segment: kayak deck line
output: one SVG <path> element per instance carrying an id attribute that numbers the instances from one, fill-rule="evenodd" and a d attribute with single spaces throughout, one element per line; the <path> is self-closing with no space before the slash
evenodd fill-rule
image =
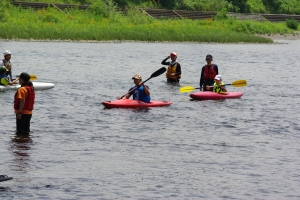
<path id="1" fill-rule="evenodd" d="M 202 92 L 195 92 L 190 94 L 190 96 L 192 99 L 199 100 L 211 100 L 226 99 L 230 99 L 239 98 L 244 95 L 243 94 L 242 92 L 226 92 L 226 94 L 221 94 L 214 92 L 209 91 L 206 91 Z"/>
<path id="2" fill-rule="evenodd" d="M 104 108 L 142 108 L 159 107 L 169 106 L 173 103 L 171 101 L 157 100 L 151 100 L 150 103 L 146 103 L 138 100 L 124 99 L 119 99 L 121 100 L 107 101 L 101 103 L 106 107 Z"/>

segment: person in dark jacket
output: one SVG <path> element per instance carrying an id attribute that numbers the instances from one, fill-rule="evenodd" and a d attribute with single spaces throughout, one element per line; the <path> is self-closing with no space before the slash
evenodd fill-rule
<path id="1" fill-rule="evenodd" d="M 171 52 L 170 55 L 161 62 L 162 65 L 168 65 L 168 68 L 166 74 L 167 82 L 174 83 L 178 83 L 181 77 L 181 66 L 177 61 L 177 54 L 175 52 Z M 171 58 L 171 62 L 167 62 L 167 61 L 170 57 Z"/>
<path id="2" fill-rule="evenodd" d="M 202 67 L 200 79 L 200 91 L 207 91 L 206 86 L 209 86 L 214 84 L 214 78 L 219 74 L 218 70 L 218 66 L 216 64 L 212 64 L 213 57 L 211 57 L 213 56 L 209 54 L 206 56 L 206 60 L 207 64 L 206 65 Z"/>

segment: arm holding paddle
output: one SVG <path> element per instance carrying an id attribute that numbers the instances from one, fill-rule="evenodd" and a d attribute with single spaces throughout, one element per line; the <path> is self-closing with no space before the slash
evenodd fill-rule
<path id="1" fill-rule="evenodd" d="M 221 75 L 216 75 L 214 79 L 214 84 L 211 86 L 206 86 L 206 90 L 211 91 L 218 93 L 226 94 L 227 90 L 226 91 L 225 85 L 222 81 L 222 79 Z"/>
<path id="2" fill-rule="evenodd" d="M 126 95 L 123 95 L 123 97 L 118 97 L 118 100 L 123 98 L 128 99 L 129 99 L 132 94 L 133 91 L 137 89 L 141 86 L 143 86 L 143 90 L 146 95 L 149 96 L 150 96 L 150 91 L 148 87 L 148 86 L 145 85 L 144 82 L 142 82 L 137 86 L 136 86 L 129 91 Z"/>
<path id="3" fill-rule="evenodd" d="M 5 66 L 1 66 L 0 69 L 0 84 L 3 85 L 11 85 L 15 84 L 18 80 L 18 78 L 14 80 L 10 80 L 12 79 L 6 74 L 7 70 Z"/>
<path id="4" fill-rule="evenodd" d="M 146 80 L 142 82 L 141 83 L 142 78 L 139 74 L 135 74 L 132 78 L 133 79 L 136 86 L 132 88 L 129 92 L 124 95 L 120 97 L 117 98 L 120 99 L 121 99 L 125 97 L 127 100 L 130 97 L 132 92 L 137 89 L 141 86 L 143 86 L 145 94 L 145 95 L 150 96 L 150 92 L 149 88 L 145 85 L 143 84 L 152 78 L 156 77 L 162 74 L 167 70 L 165 69 L 167 68 L 163 67 L 161 68 L 152 74 L 151 77 L 150 77 Z"/>
<path id="5" fill-rule="evenodd" d="M 8 84 L 11 85 L 16 84 L 19 79 L 20 78 L 17 78 L 15 79 Z"/>

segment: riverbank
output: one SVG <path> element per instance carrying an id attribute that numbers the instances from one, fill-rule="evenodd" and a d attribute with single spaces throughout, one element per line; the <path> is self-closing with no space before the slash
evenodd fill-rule
<path id="1" fill-rule="evenodd" d="M 166 42 L 185 42 L 208 43 L 273 43 L 271 35 L 276 34 L 284 35 L 293 34 L 293 30 L 286 27 L 285 23 L 260 22 L 247 20 L 230 19 L 202 20 L 180 19 L 168 19 L 154 20 L 143 14 L 138 10 L 133 9 L 124 14 L 118 13 L 105 17 L 89 11 L 83 11 L 72 9 L 65 13 L 50 8 L 45 10 L 34 11 L 12 7 L 8 9 L 10 20 L 0 23 L 0 29 L 5 31 L 0 31 L 0 39 L 38 41 L 77 41 L 92 42 L 125 41 Z"/>
<path id="2" fill-rule="evenodd" d="M 259 36 L 266 38 L 274 40 L 272 41 L 277 40 L 300 40 L 300 31 L 297 31 L 293 34 L 270 34 L 256 35 Z"/>
<path id="3" fill-rule="evenodd" d="M 85 43 L 115 43 L 130 42 L 149 43 L 183 43 L 179 41 L 147 41 L 127 40 L 81 40 L 63 39 L 65 40 L 59 39 L 0 39 L 1 42 L 9 42 L 13 41 L 24 42 L 66 42 Z M 267 38 L 268 39 L 273 41 L 273 42 L 277 40 L 300 40 L 300 31 L 298 31 L 293 34 L 256 34 L 257 37 Z M 182 42 L 189 43 L 219 43 L 217 42 L 198 42 L 188 41 L 184 41 Z M 242 43 L 247 43 L 245 42 L 239 42 Z"/>

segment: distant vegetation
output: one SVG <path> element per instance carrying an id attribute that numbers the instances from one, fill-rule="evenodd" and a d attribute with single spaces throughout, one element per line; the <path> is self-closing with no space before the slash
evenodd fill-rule
<path id="1" fill-rule="evenodd" d="M 218 11 L 225 8 L 230 12 L 255 13 L 263 13 L 286 14 L 300 14 L 300 4 L 299 0 L 114 0 L 113 2 L 122 8 L 136 6 L 146 8 L 160 8 L 189 10 L 210 11 Z M 18 1 L 33 2 L 46 2 L 53 3 L 76 4 L 93 4 L 101 1 L 106 4 L 110 0 L 20 0 Z"/>
<path id="2" fill-rule="evenodd" d="M 111 0 L 95 0 L 88 10 L 68 9 L 63 12 L 54 8 L 50 8 L 42 9 L 37 11 L 33 9 L 24 9 L 20 7 L 14 7 L 7 1 L 1 0 L 0 6 L 0 38 L 5 39 L 69 40 L 90 40 L 97 41 L 120 40 L 151 41 L 177 41 L 182 42 L 186 41 L 201 42 L 236 43 L 240 42 L 257 43 L 268 43 L 273 41 L 271 40 L 254 35 L 257 34 L 271 34 L 276 33 L 285 34 L 294 33 L 294 22 L 284 22 L 278 23 L 251 21 L 252 20 L 239 20 L 228 17 L 228 13 L 226 8 L 221 9 L 213 19 L 198 20 L 182 19 L 173 20 L 169 19 L 165 19 L 155 20 L 144 14 L 136 7 L 129 7 L 124 11 L 120 12 L 116 3 Z"/>

